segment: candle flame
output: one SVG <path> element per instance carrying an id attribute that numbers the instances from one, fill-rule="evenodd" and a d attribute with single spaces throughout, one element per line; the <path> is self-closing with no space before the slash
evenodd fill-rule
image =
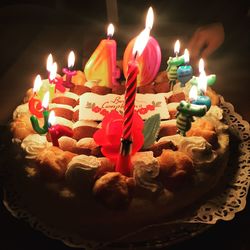
<path id="1" fill-rule="evenodd" d="M 49 78 L 50 78 L 51 81 L 55 79 L 57 74 L 57 64 L 58 63 L 54 62 L 51 67 L 50 74 Z"/>
<path id="2" fill-rule="evenodd" d="M 199 61 L 199 71 L 201 74 L 204 70 L 204 60 L 201 58 Z"/>
<path id="3" fill-rule="evenodd" d="M 70 68 L 74 66 L 75 60 L 75 55 L 73 51 L 70 51 L 68 58 L 68 68 Z"/>
<path id="4" fill-rule="evenodd" d="M 43 99 L 42 103 L 42 107 L 44 107 L 46 109 L 48 107 L 49 101 L 50 96 L 49 91 L 47 91 L 44 96 Z"/>
<path id="5" fill-rule="evenodd" d="M 192 100 L 197 100 L 198 96 L 198 91 L 197 86 L 193 85 L 190 90 L 189 95 L 189 99 Z"/>
<path id="6" fill-rule="evenodd" d="M 39 75 L 37 75 L 34 82 L 33 93 L 34 93 L 38 92 L 41 87 L 42 83 L 41 76 Z"/>
<path id="7" fill-rule="evenodd" d="M 47 66 L 46 64 L 47 71 L 49 71 L 50 73 L 53 62 L 53 59 L 52 54 L 49 54 L 48 58 L 47 59 Z"/>
<path id="8" fill-rule="evenodd" d="M 111 22 L 108 26 L 107 31 L 107 35 L 108 37 L 112 37 L 114 33 L 114 26 Z"/>
<path id="9" fill-rule="evenodd" d="M 151 6 L 148 10 L 146 18 L 146 21 L 145 28 L 148 28 L 150 30 L 152 29 L 154 21 L 154 15 L 152 7 Z"/>
<path id="10" fill-rule="evenodd" d="M 137 36 L 137 37 L 135 41 L 135 43 L 133 49 L 133 55 L 135 56 L 137 53 L 137 56 L 140 56 L 142 53 L 147 44 L 149 37 L 149 30 L 145 29 Z"/>
<path id="11" fill-rule="evenodd" d="M 174 53 L 177 54 L 179 53 L 180 49 L 180 42 L 178 39 L 175 43 L 174 49 Z"/>
<path id="12" fill-rule="evenodd" d="M 56 121 L 56 118 L 54 110 L 52 110 L 49 115 L 48 122 L 52 125 L 54 125 Z"/>
<path id="13" fill-rule="evenodd" d="M 201 73 L 200 71 L 200 75 L 198 79 L 198 89 L 199 89 L 205 93 L 207 89 L 207 79 L 205 71 L 202 71 Z"/>
<path id="14" fill-rule="evenodd" d="M 186 48 L 184 51 L 184 59 L 185 63 L 188 63 L 190 59 L 189 54 L 189 52 Z"/>

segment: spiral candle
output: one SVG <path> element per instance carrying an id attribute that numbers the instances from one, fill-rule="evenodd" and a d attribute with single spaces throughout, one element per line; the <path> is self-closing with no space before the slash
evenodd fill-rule
<path id="1" fill-rule="evenodd" d="M 129 63 L 128 68 L 128 75 L 126 83 L 125 103 L 124 114 L 123 134 L 123 139 L 131 140 L 131 134 L 133 119 L 134 109 L 134 105 L 136 93 L 137 81 L 137 75 L 139 71 L 138 68 L 138 64 L 134 61 L 133 61 Z"/>
<path id="2" fill-rule="evenodd" d="M 136 60 L 142 53 L 147 44 L 149 37 L 149 29 L 144 29 L 139 35 L 136 39 L 133 51 L 134 59 L 128 63 L 128 74 L 126 82 L 125 102 L 124 113 L 123 125 L 123 129 L 120 148 L 120 154 L 117 160 L 115 170 L 119 172 L 124 175 L 129 176 L 131 168 L 131 148 L 133 141 L 132 135 L 132 131 L 134 116 L 134 106 L 136 94 L 137 82 L 137 76 L 139 72 L 138 64 Z"/>

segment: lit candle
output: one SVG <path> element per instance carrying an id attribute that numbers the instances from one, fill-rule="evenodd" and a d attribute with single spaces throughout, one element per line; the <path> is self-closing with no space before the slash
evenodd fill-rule
<path id="1" fill-rule="evenodd" d="M 116 41 L 112 39 L 113 34 L 114 32 L 114 28 L 113 24 L 108 25 L 107 34 L 107 39 L 103 39 L 95 50 L 86 64 L 84 70 L 86 78 L 89 81 L 93 81 L 98 82 L 98 85 L 112 88 L 113 85 L 116 84 L 116 79 L 118 75 L 119 72 L 116 67 Z"/>
<path id="2" fill-rule="evenodd" d="M 150 36 L 147 44 L 141 56 L 137 59 L 139 70 L 139 72 L 137 76 L 137 84 L 141 86 L 151 83 L 152 83 L 156 76 L 159 71 L 160 66 L 161 62 L 161 50 L 159 45 L 157 41 L 154 37 Z M 125 78 L 127 78 L 128 74 L 128 64 L 133 58 L 133 48 L 135 43 L 136 37 L 129 42 L 129 43 L 126 48 L 123 59 L 123 70 Z M 145 28 L 146 29 L 150 32 L 153 26 L 154 16 L 152 7 L 150 7 L 147 13 L 146 19 Z"/>
<path id="3" fill-rule="evenodd" d="M 204 105 L 200 105 L 190 104 L 190 103 L 182 100 L 177 108 L 176 124 L 178 129 L 178 134 L 179 132 L 182 136 L 186 136 L 186 132 L 191 128 L 191 124 L 194 120 L 193 116 L 201 117 L 205 115 L 207 110 L 206 106 Z"/>
<path id="4" fill-rule="evenodd" d="M 70 88 L 74 86 L 71 81 L 72 77 L 72 76 L 76 75 L 77 72 L 74 70 L 73 69 L 75 61 L 75 56 L 73 51 L 72 50 L 69 54 L 68 59 L 68 68 L 63 68 L 63 73 L 67 74 L 66 75 L 66 79 L 63 83 L 63 84 L 66 88 Z"/>
<path id="5" fill-rule="evenodd" d="M 42 104 L 41 100 L 36 97 L 37 95 L 37 91 L 40 89 L 41 85 L 42 84 L 40 75 L 37 75 L 34 82 L 33 92 L 33 96 L 30 99 L 28 103 L 30 113 L 33 115 L 34 115 L 39 118 L 42 118 L 43 116 L 43 111 Z"/>
<path id="6" fill-rule="evenodd" d="M 149 31 L 145 28 L 139 35 L 136 39 L 134 46 L 133 53 L 134 57 L 132 61 L 129 62 L 128 67 L 128 75 L 125 86 L 126 87 L 125 98 L 124 117 L 123 126 L 123 130 L 121 144 L 120 154 L 117 161 L 116 167 L 116 171 L 128 176 L 130 174 L 131 162 L 130 156 L 131 150 L 132 140 L 133 142 L 132 134 L 132 130 L 134 115 L 134 104 L 136 95 L 137 81 L 137 75 L 139 71 L 137 59 L 142 53 L 146 45 L 149 38 Z"/>
<path id="7" fill-rule="evenodd" d="M 52 65 L 50 70 L 49 81 L 51 84 L 55 84 L 55 89 L 59 90 L 61 92 L 65 92 L 66 90 L 66 88 L 62 85 L 63 81 L 62 78 L 57 76 L 57 64 L 55 61 Z"/>
<path id="8" fill-rule="evenodd" d="M 189 93 L 189 97 L 192 104 L 202 105 L 206 105 L 208 111 L 210 109 L 211 105 L 211 101 L 209 97 L 205 95 L 207 86 L 207 81 L 205 71 L 201 71 L 200 75 L 198 79 L 198 87 L 194 85 L 191 88 Z M 199 91 L 199 96 L 198 94 Z"/>
<path id="9" fill-rule="evenodd" d="M 207 86 L 209 86 L 213 85 L 216 81 L 216 76 L 215 74 L 211 74 L 207 76 L 206 77 L 206 82 Z M 203 69 L 205 68 L 204 65 L 204 60 L 201 58 L 199 61 L 199 71 L 200 73 L 206 70 Z M 192 81 L 190 81 L 192 85 L 196 85 L 196 86 L 198 85 L 198 81 L 199 77 L 195 77 L 195 76 L 190 80 Z"/>
<path id="10" fill-rule="evenodd" d="M 177 67 L 180 66 L 180 65 L 185 63 L 185 55 L 179 56 L 180 46 L 180 42 L 178 39 L 175 43 L 174 48 L 174 52 L 176 56 L 174 57 L 169 57 L 167 64 L 168 64 L 168 67 L 175 66 Z"/>
<path id="11" fill-rule="evenodd" d="M 181 87 L 184 87 L 187 82 L 192 78 L 193 70 L 191 66 L 192 65 L 187 65 L 188 61 L 189 63 L 189 53 L 187 49 L 185 49 L 184 53 L 184 57 L 185 65 L 181 65 L 177 70 L 177 77 L 178 79 L 181 83 Z"/>
<path id="12" fill-rule="evenodd" d="M 40 118 L 34 115 L 31 116 L 30 119 L 32 126 L 35 131 L 40 134 L 44 134 L 47 133 L 49 125 L 48 118 L 49 115 L 49 111 L 47 109 L 49 102 L 49 92 L 47 92 L 44 97 L 42 103 L 42 115 L 44 119 L 44 123 L 43 127 L 40 127 L 39 123 L 37 118 Z"/>
<path id="13" fill-rule="evenodd" d="M 50 135 L 53 146 L 57 146 L 58 148 L 59 144 L 58 139 L 63 136 L 73 137 L 73 130 L 67 127 L 62 125 L 56 124 L 56 121 L 55 112 L 52 110 L 49 115 L 48 121 L 50 126 L 49 125 L 48 131 Z"/>
<path id="14" fill-rule="evenodd" d="M 173 58 L 174 57 L 169 57 L 167 64 L 168 64 L 167 71 L 168 78 L 170 82 L 170 89 L 173 89 L 173 87 L 176 83 L 177 77 L 177 72 L 178 66 L 185 63 L 185 59 L 184 55 L 183 55 L 179 57 L 178 55 L 179 55 L 180 46 L 180 42 L 178 39 L 175 43 L 174 48 L 174 52 L 176 56 Z"/>
<path id="15" fill-rule="evenodd" d="M 53 57 L 51 53 L 50 53 L 48 57 L 47 56 L 47 61 L 46 68 L 48 72 L 48 77 L 49 79 L 51 69 L 53 64 Z"/>

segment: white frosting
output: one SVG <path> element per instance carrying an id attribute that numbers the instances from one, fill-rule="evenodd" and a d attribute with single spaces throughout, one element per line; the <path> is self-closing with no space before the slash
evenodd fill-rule
<path id="1" fill-rule="evenodd" d="M 184 137 L 180 143 L 178 147 L 178 150 L 184 153 L 185 153 L 193 160 L 194 164 L 199 165 L 208 164 L 214 162 L 214 161 L 217 157 L 217 153 L 213 150 L 212 149 L 212 145 L 210 144 L 202 137 L 192 136 L 194 137 Z"/>
<path id="2" fill-rule="evenodd" d="M 222 120 L 223 118 L 223 110 L 217 106 L 216 105 L 212 105 L 209 110 L 206 114 L 206 116 L 213 117 L 218 120 Z"/>
<path id="3" fill-rule="evenodd" d="M 98 125 L 98 123 L 94 121 L 85 120 L 81 120 L 76 122 L 75 122 L 73 126 L 74 129 L 78 127 L 87 126 L 96 128 Z"/>
<path id="4" fill-rule="evenodd" d="M 132 163 L 134 167 L 133 175 L 137 185 L 154 192 L 158 191 L 160 188 L 160 186 L 156 179 L 156 178 L 159 174 L 160 168 L 157 159 L 153 157 L 153 152 L 149 151 L 151 152 L 139 152 L 132 157 Z"/>
<path id="5" fill-rule="evenodd" d="M 62 96 L 70 98 L 75 100 L 76 102 L 79 98 L 80 97 L 76 94 L 75 93 L 66 91 L 67 92 L 62 93 L 58 92 L 59 93 L 56 93 L 55 97 L 59 97 Z"/>
<path id="6" fill-rule="evenodd" d="M 184 138 L 184 137 L 178 134 L 174 135 L 161 137 L 158 141 L 160 144 L 160 142 L 164 142 L 171 141 L 174 145 L 178 146 L 180 143 Z"/>
<path id="7" fill-rule="evenodd" d="M 50 103 L 49 106 L 50 109 L 58 108 L 67 109 L 71 111 L 74 111 L 74 108 L 72 106 L 64 104 Z"/>
<path id="8" fill-rule="evenodd" d="M 23 115 L 29 113 L 29 110 L 28 103 L 24 103 L 26 104 L 19 105 L 15 110 L 13 113 L 13 118 L 14 120 Z"/>
<path id="9" fill-rule="evenodd" d="M 100 166 L 101 165 L 99 159 L 93 156 L 79 155 L 72 158 L 67 167 L 67 172 L 66 170 L 65 176 L 67 180 L 70 184 L 77 185 L 85 186 L 86 187 L 90 187 L 94 180 L 94 176 L 97 170 Z"/>
<path id="10" fill-rule="evenodd" d="M 49 145 L 45 136 L 42 136 L 38 134 L 30 134 L 23 140 L 21 146 L 23 150 L 27 153 L 26 158 L 29 159 L 33 159 L 37 157 L 35 156 Z"/>
<path id="11" fill-rule="evenodd" d="M 213 104 L 210 109 L 206 114 L 204 117 L 206 119 L 212 123 L 214 125 L 217 132 L 223 132 L 228 129 L 228 125 L 225 124 L 220 121 L 223 119 L 223 110 L 217 106 L 213 106 Z"/>
<path id="12" fill-rule="evenodd" d="M 55 124 L 58 124 L 66 126 L 66 127 L 73 128 L 73 122 L 67 119 L 62 117 L 56 116 L 56 119 Z"/>

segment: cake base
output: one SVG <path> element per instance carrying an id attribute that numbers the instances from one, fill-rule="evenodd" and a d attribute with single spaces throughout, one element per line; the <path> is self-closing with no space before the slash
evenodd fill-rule
<path id="1" fill-rule="evenodd" d="M 98 245 L 109 244 L 109 241 L 119 244 L 127 244 L 127 242 L 138 244 L 149 242 L 154 242 L 167 236 L 172 231 L 165 229 L 170 228 L 174 229 L 179 228 L 175 233 L 178 235 L 179 229 L 185 227 L 189 230 L 191 224 L 188 223 L 200 222 L 213 224 L 219 219 L 232 219 L 235 213 L 243 209 L 245 196 L 240 196 L 241 205 L 229 212 L 224 218 L 219 216 L 215 217 L 216 212 L 215 209 L 221 207 L 209 207 L 213 210 L 207 213 L 207 218 L 200 213 L 206 204 L 206 202 L 197 204 L 185 210 L 185 214 L 178 214 L 174 217 L 172 216 L 173 212 L 193 203 L 205 193 L 204 189 L 194 190 L 189 189 L 188 197 L 185 190 L 174 197 L 169 196 L 172 202 L 159 205 L 154 201 L 148 201 L 148 209 L 143 211 L 134 209 L 126 211 L 126 215 L 123 211 L 112 211 L 105 208 L 90 197 L 86 198 L 84 202 L 78 197 L 69 196 L 66 200 L 67 192 L 65 189 L 62 198 L 57 192 L 59 183 L 55 184 L 51 183 L 44 187 L 44 183 L 27 177 L 26 172 L 19 165 L 15 164 L 6 166 L 14 171 L 6 183 L 5 204 L 12 212 L 16 216 L 20 218 L 24 217 L 29 220 L 34 227 L 44 232 L 48 235 L 54 238 L 59 238 L 72 246 L 86 246 L 94 248 Z M 239 125 L 230 126 L 233 130 L 233 134 L 238 134 L 241 149 L 240 158 L 243 154 L 249 153 L 249 131 L 242 131 L 241 121 Z M 227 111 L 227 105 L 223 103 L 222 107 L 226 114 L 225 118 L 228 124 L 239 117 Z M 215 201 L 217 200 L 217 204 L 225 200 L 226 196 L 222 197 L 221 194 L 213 193 Z M 204 188 L 208 185 L 212 186 L 219 181 L 215 178 L 204 183 Z M 234 171 L 233 176 L 237 171 L 237 177 L 242 176 L 238 173 L 237 166 L 233 166 L 236 168 L 229 168 Z M 249 176 L 244 175 L 246 185 L 248 190 L 249 182 Z M 99 215 L 101 217 L 91 217 L 88 213 Z M 132 207 L 140 206 L 137 204 L 131 203 Z M 201 201 L 205 201 L 208 198 L 202 197 Z M 241 161 L 235 161 L 240 167 Z M 225 165 L 219 169 L 223 172 Z M 218 172 L 218 178 L 223 174 Z M 167 205 L 167 211 L 162 208 Z M 153 215 L 152 219 L 147 215 Z M 197 226 L 202 228 L 201 224 Z M 51 192 L 54 188 L 55 192 Z"/>

